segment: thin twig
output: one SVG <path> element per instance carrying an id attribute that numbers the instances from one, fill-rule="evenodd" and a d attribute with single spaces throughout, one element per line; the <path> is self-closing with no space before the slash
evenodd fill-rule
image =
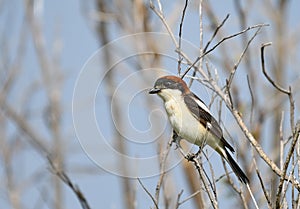
<path id="1" fill-rule="evenodd" d="M 143 184 L 140 179 L 141 178 L 137 178 L 138 181 L 140 185 L 141 185 L 145 192 L 146 192 L 153 202 L 156 208 L 157 209 L 159 208 L 157 203 L 155 199 Z"/>
<path id="2" fill-rule="evenodd" d="M 214 197 L 211 193 L 209 189 L 209 185 L 212 186 L 211 182 L 210 185 L 204 177 L 202 171 L 204 170 L 202 166 L 200 164 L 197 159 L 197 155 L 201 152 L 198 152 L 196 155 L 194 154 L 191 155 L 189 154 L 186 155 L 183 150 L 179 145 L 177 145 L 180 152 L 182 156 L 190 162 L 194 162 L 193 163 L 202 181 L 206 192 L 213 207 L 215 209 L 219 208 L 218 205 L 218 203 Z M 210 181 L 206 173 L 205 174 L 206 176 L 209 181 Z"/>
<path id="3" fill-rule="evenodd" d="M 298 125 L 294 130 L 294 104 L 293 95 L 290 87 L 289 86 L 289 90 L 284 89 L 277 84 L 267 73 L 265 69 L 264 52 L 264 48 L 267 46 L 271 45 L 271 43 L 265 43 L 267 44 L 262 44 L 261 49 L 261 59 L 262 69 L 263 73 L 267 79 L 273 86 L 275 88 L 279 91 L 283 93 L 288 95 L 290 102 L 290 122 L 291 128 L 293 135 L 293 140 L 285 161 L 283 168 L 282 174 L 280 176 L 280 180 L 276 196 L 276 207 L 279 207 L 280 203 L 280 199 L 284 182 L 286 178 L 286 174 L 289 163 L 292 155 L 294 151 L 297 140 L 298 140 L 300 129 Z"/>
<path id="4" fill-rule="evenodd" d="M 198 11 L 199 15 L 199 46 L 200 52 L 199 56 L 200 55 L 203 53 L 203 7 L 202 3 L 203 5 L 203 0 L 199 0 L 199 7 Z M 203 66 L 203 62 L 202 58 L 199 62 L 199 68 L 202 68 Z M 197 73 L 196 72 L 195 70 L 193 74 Z"/>
<path id="5" fill-rule="evenodd" d="M 200 165 L 198 161 L 197 161 L 195 157 L 191 159 L 187 159 L 192 162 L 193 162 L 197 170 L 202 181 L 207 194 L 208 194 L 208 196 L 213 207 L 215 209 L 219 208 L 218 205 L 218 203 L 209 190 L 209 185 L 207 181 L 205 179 L 201 171 L 203 171 L 203 169 L 200 169 Z M 208 178 L 207 178 L 208 180 L 210 179 Z"/>
<path id="6" fill-rule="evenodd" d="M 261 59 L 262 69 L 263 73 L 269 82 L 279 91 L 287 95 L 288 95 L 290 102 L 290 122 L 291 130 L 294 134 L 294 123 L 295 125 L 294 118 L 294 101 L 292 91 L 290 85 L 288 90 L 285 89 L 280 86 L 268 75 L 265 69 L 264 52 L 264 48 L 271 45 L 271 43 L 264 43 L 266 44 L 262 44 L 261 49 Z"/>
<path id="7" fill-rule="evenodd" d="M 286 199 L 287 195 L 286 197 L 286 193 L 290 184 L 287 183 L 283 185 L 283 193 L 282 191 L 283 197 L 280 204 L 281 206 L 283 203 L 284 199 Z M 291 172 L 290 170 L 289 178 L 294 175 L 294 170 L 296 165 L 295 161 L 293 164 L 292 162 Z"/>
<path id="8" fill-rule="evenodd" d="M 180 26 L 179 31 L 179 38 L 178 47 L 180 51 L 181 49 L 182 35 L 182 31 L 183 23 L 186 11 L 188 4 L 188 0 L 185 0 L 185 3 L 181 18 Z M 180 75 L 181 69 L 182 56 L 179 52 L 178 54 L 178 75 Z"/>
<path id="9" fill-rule="evenodd" d="M 207 51 L 205 52 L 195 60 L 189 68 L 182 74 L 181 78 L 185 78 L 183 77 L 188 73 L 191 68 L 195 66 L 195 65 L 201 58 L 205 56 L 211 52 L 221 44 L 225 41 L 229 39 L 233 38 L 246 32 L 253 29 L 257 28 L 266 27 L 264 26 L 269 26 L 269 24 L 257 24 L 259 25 L 255 25 L 247 28 L 241 31 L 234 34 L 230 35 L 226 37 L 225 37 L 215 45 Z"/>
<path id="10" fill-rule="evenodd" d="M 221 158 L 221 160 L 223 165 L 224 171 L 225 169 L 225 174 L 227 178 L 228 182 L 232 187 L 238 194 L 241 194 L 241 190 L 235 185 L 233 180 L 230 176 L 230 174 L 234 174 L 233 172 L 229 172 L 226 166 L 226 163 L 225 159 Z"/>
<path id="11" fill-rule="evenodd" d="M 238 60 L 235 64 L 232 71 L 231 71 L 228 81 L 229 88 L 230 88 L 232 81 L 234 77 L 236 71 L 240 63 L 247 51 L 251 43 L 260 31 L 261 30 L 263 26 L 259 27 L 258 28 L 254 34 L 247 43 L 246 46 L 240 56 Z"/>
<path id="12" fill-rule="evenodd" d="M 290 91 L 286 90 L 277 84 L 267 73 L 265 69 L 264 51 L 264 50 L 266 46 L 270 46 L 271 44 L 271 42 L 268 43 L 265 43 L 261 45 L 261 59 L 262 69 L 263 73 L 267 79 L 273 86 L 274 87 L 281 92 L 288 95 L 291 93 Z"/>
<path id="13" fill-rule="evenodd" d="M 165 166 L 166 160 L 170 150 L 172 143 L 173 139 L 172 138 L 172 136 L 167 145 L 167 147 L 164 151 L 162 155 L 162 159 L 160 165 L 160 173 L 161 173 L 158 181 L 156 187 L 155 199 L 157 204 L 159 203 L 159 197 L 160 191 L 163 181 L 165 174 Z"/>
<path id="14" fill-rule="evenodd" d="M 200 193 L 200 190 L 199 190 L 195 192 L 189 196 L 185 199 L 178 203 L 180 205 L 181 205 L 194 197 Z"/>
<path id="15" fill-rule="evenodd" d="M 208 48 L 210 44 L 216 36 L 221 27 L 223 26 L 228 19 L 230 15 L 231 14 L 227 14 L 223 21 L 222 20 L 221 24 L 218 25 L 210 39 L 207 43 L 203 50 L 203 53 L 205 53 Z"/>
<path id="16" fill-rule="evenodd" d="M 199 0 L 199 7 L 198 11 L 199 15 L 199 55 L 203 54 L 203 13 L 202 0 Z M 201 59 L 199 60 L 199 64 L 198 68 L 202 69 L 203 67 L 203 59 Z M 191 87 L 194 81 L 195 80 L 191 79 L 188 86 L 189 86 L 189 88 Z M 193 78 L 195 76 L 197 71 L 196 72 L 196 68 L 195 68 L 192 74 Z"/>
<path id="17" fill-rule="evenodd" d="M 12 105 L 7 104 L 4 98 L 3 99 L 1 94 L 0 97 L 0 106 L 6 116 L 12 120 L 16 125 L 24 134 L 28 136 L 29 140 L 29 141 L 33 146 L 41 155 L 45 156 L 50 154 L 50 152 L 48 149 L 49 145 L 44 141 L 46 141 L 37 131 L 33 131 L 35 130 L 21 115 L 16 112 L 12 106 Z"/>
<path id="18" fill-rule="evenodd" d="M 284 180 L 289 181 L 293 184 L 294 184 L 298 191 L 300 191 L 300 184 L 297 179 L 296 180 L 293 176 L 290 180 L 287 176 L 283 175 L 283 173 L 280 168 L 278 168 L 276 164 L 271 160 L 263 150 L 261 146 L 249 131 L 246 126 L 241 117 L 239 113 L 236 109 L 234 109 L 231 111 L 241 129 L 247 138 L 254 147 L 260 156 L 278 176 L 283 177 L 284 177 Z"/>
<path id="19" fill-rule="evenodd" d="M 280 169 L 283 169 L 283 162 L 284 150 L 284 146 L 285 142 L 284 144 L 283 133 L 283 125 L 284 115 L 284 111 L 282 111 L 280 122 L 279 129 L 279 133 L 280 147 L 280 151 L 279 153 L 280 157 L 279 161 L 280 159 L 279 167 L 280 165 Z"/>
<path id="20" fill-rule="evenodd" d="M 176 205 L 175 204 L 175 209 L 179 208 L 180 204 L 180 201 L 179 203 L 181 195 L 183 194 L 183 188 L 177 196 Z"/>
<path id="21" fill-rule="evenodd" d="M 266 190 L 265 185 L 264 187 L 264 182 L 262 178 L 256 163 L 255 157 L 253 157 L 253 161 L 256 171 L 260 184 L 262 188 L 263 192 L 268 204 L 268 208 L 271 209 L 272 207 L 272 203 L 269 195 L 267 191 Z"/>
<path id="22" fill-rule="evenodd" d="M 202 148 L 201 150 L 207 161 L 210 167 L 211 174 L 212 178 L 212 183 L 211 181 L 208 177 L 207 174 L 206 174 L 207 178 L 208 179 L 210 184 L 215 197 L 215 200 L 218 201 L 217 194 L 216 190 L 215 177 L 212 165 L 209 160 L 209 159 L 203 150 Z M 205 171 L 201 162 L 201 167 L 202 167 L 204 172 L 206 173 Z"/>
<path id="23" fill-rule="evenodd" d="M 235 185 L 233 180 L 232 179 L 229 174 L 233 173 L 234 172 L 229 172 L 226 166 L 225 160 L 222 158 L 221 158 L 224 170 L 225 170 L 225 175 L 227 178 L 228 182 L 231 186 L 239 195 L 243 203 L 244 208 L 247 209 L 248 209 L 247 203 L 245 199 L 245 197 L 243 193 L 243 190 L 239 188 Z M 241 186 L 241 181 L 240 184 Z"/>
<path id="24" fill-rule="evenodd" d="M 300 143 L 297 143 L 296 155 L 297 157 L 296 162 L 297 160 L 298 174 L 298 180 L 300 177 Z M 299 206 L 300 202 L 300 193 L 298 192 L 297 198 L 296 203 L 297 201 L 297 207 L 295 208 L 300 208 Z"/>
<path id="25" fill-rule="evenodd" d="M 83 209 L 91 209 L 84 195 L 81 191 L 79 187 L 73 183 L 72 182 L 68 176 L 64 171 L 60 170 L 58 170 L 51 158 L 48 155 L 48 161 L 54 174 L 72 190 L 76 196 L 80 203 Z"/>
<path id="26" fill-rule="evenodd" d="M 247 80 L 248 88 L 250 93 L 251 99 L 251 103 L 250 118 L 250 123 L 252 126 L 253 119 L 253 115 L 255 100 L 253 92 L 251 86 L 248 74 L 247 76 Z"/>
<path id="27" fill-rule="evenodd" d="M 162 12 L 162 10 L 158 11 L 151 0 L 150 1 L 150 7 L 154 12 L 161 20 L 162 22 L 165 26 L 177 50 L 178 48 L 179 47 L 175 37 L 171 29 L 171 28 L 166 21 L 166 20 Z"/>
<path id="28" fill-rule="evenodd" d="M 161 1 L 159 0 L 157 0 L 158 5 L 159 9 L 160 12 L 163 13 Z"/>
<path id="29" fill-rule="evenodd" d="M 225 85 L 226 92 L 228 96 L 228 101 L 230 105 L 230 106 L 232 110 L 234 106 L 232 97 L 231 92 L 229 86 L 229 82 L 227 78 L 226 81 L 226 87 Z"/>
<path id="30" fill-rule="evenodd" d="M 299 138 L 300 132 L 300 123 L 298 123 L 296 127 L 295 132 L 296 133 L 293 137 L 293 141 L 292 142 L 289 150 L 283 167 L 283 171 L 281 176 L 280 179 L 276 196 L 276 208 L 279 208 L 280 204 L 280 199 L 282 191 L 284 181 L 286 177 L 287 170 L 291 157 L 293 154 L 295 147 L 296 144 Z M 289 177 L 288 179 L 290 179 Z"/>

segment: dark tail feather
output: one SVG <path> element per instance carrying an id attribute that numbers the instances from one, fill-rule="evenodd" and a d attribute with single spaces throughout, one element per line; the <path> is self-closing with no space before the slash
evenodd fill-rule
<path id="1" fill-rule="evenodd" d="M 249 180 L 246 175 L 235 161 L 226 149 L 225 149 L 227 160 L 227 161 L 232 169 L 233 171 L 240 180 L 242 182 L 246 184 L 250 183 L 249 182 Z"/>

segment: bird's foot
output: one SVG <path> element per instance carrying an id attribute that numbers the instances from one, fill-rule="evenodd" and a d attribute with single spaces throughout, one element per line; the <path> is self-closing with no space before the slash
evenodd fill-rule
<path id="1" fill-rule="evenodd" d="M 173 134 L 172 139 L 173 137 L 172 143 L 175 143 L 176 147 L 175 150 L 179 148 L 180 149 L 181 149 L 180 142 L 181 138 L 173 129 Z"/>
<path id="2" fill-rule="evenodd" d="M 177 134 L 175 130 L 173 130 L 173 133 L 172 138 L 174 139 L 171 141 L 175 143 L 180 140 L 180 138 L 178 134 Z"/>
<path id="3" fill-rule="evenodd" d="M 189 161 L 191 161 L 195 158 L 197 158 L 200 154 L 202 149 L 201 148 L 200 146 L 199 149 L 196 153 L 188 153 L 185 158 Z"/>
<path id="4" fill-rule="evenodd" d="M 185 157 L 188 161 L 191 161 L 198 156 L 197 155 L 196 153 L 188 153 Z"/>

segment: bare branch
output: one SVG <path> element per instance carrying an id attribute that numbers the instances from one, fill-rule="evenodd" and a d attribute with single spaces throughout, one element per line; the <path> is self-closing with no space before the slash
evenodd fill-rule
<path id="1" fill-rule="evenodd" d="M 202 54 L 202 55 L 198 57 L 186 71 L 182 74 L 181 78 L 185 78 L 184 77 L 189 71 L 192 67 L 194 67 L 197 62 L 202 58 L 211 52 L 221 44 L 225 41 L 229 39 L 233 38 L 247 32 L 247 31 L 257 28 L 265 27 L 266 26 L 270 26 L 267 24 L 257 24 L 259 25 L 255 25 L 247 28 L 239 32 L 225 37 L 210 49 Z"/>
<path id="2" fill-rule="evenodd" d="M 166 21 L 166 20 L 162 12 L 157 10 L 152 1 L 150 1 L 150 7 L 154 12 L 161 20 L 162 22 L 165 26 L 174 44 L 177 50 L 179 47 L 179 46 L 173 33 L 170 27 Z"/>
<path id="3" fill-rule="evenodd" d="M 233 78 L 238 67 L 240 63 L 247 51 L 251 43 L 260 31 L 263 26 L 262 26 L 258 28 L 254 34 L 247 43 L 246 46 L 240 56 L 236 64 L 234 65 L 233 70 L 232 70 L 228 79 L 228 83 L 229 87 L 230 88 Z"/>
<path id="4" fill-rule="evenodd" d="M 292 187 L 294 186 L 289 184 L 289 182 L 287 182 L 283 184 L 282 195 L 283 197 L 280 203 L 280 205 L 283 205 L 283 202 L 286 201 L 287 196 L 286 195 L 287 191 L 289 187 L 289 186 L 293 186 Z M 289 177 L 289 179 L 294 175 L 294 171 L 296 164 L 295 160 L 292 164 L 288 177 Z M 294 190 L 295 189 L 291 190 L 294 191 Z"/>
<path id="5" fill-rule="evenodd" d="M 251 104 L 250 119 L 250 124 L 252 124 L 253 119 L 253 115 L 255 100 L 252 88 L 251 89 L 250 79 L 249 81 L 249 77 L 247 74 L 247 80 L 248 88 L 250 93 L 251 99 Z"/>
<path id="6" fill-rule="evenodd" d="M 162 159 L 160 163 L 160 176 L 156 186 L 155 198 L 157 205 L 159 202 L 159 198 L 160 192 L 165 175 L 165 166 L 168 155 L 169 154 L 173 139 L 172 140 L 172 136 L 167 145 L 167 147 L 162 154 Z"/>
<path id="7" fill-rule="evenodd" d="M 249 131 L 243 121 L 239 113 L 236 109 L 233 109 L 232 112 L 233 115 L 238 123 L 238 124 L 247 138 L 254 147 L 260 156 L 269 166 L 277 175 L 284 178 L 284 180 L 289 181 L 296 187 L 299 192 L 300 190 L 300 184 L 293 176 L 290 180 L 287 176 L 283 175 L 282 177 L 282 172 L 277 166 L 267 155 L 263 150 L 261 146 L 256 140 L 253 136 Z"/>
<path id="8" fill-rule="evenodd" d="M 207 50 L 210 44 L 216 36 L 218 32 L 228 19 L 230 15 L 231 14 L 227 14 L 223 21 L 218 25 L 210 39 L 207 43 L 203 50 L 203 52 L 204 54 Z"/>
<path id="9" fill-rule="evenodd" d="M 282 175 L 281 175 L 279 184 L 276 196 L 276 207 L 278 208 L 280 205 L 280 200 L 283 184 L 286 177 L 286 175 L 288 167 L 291 157 L 292 156 L 294 152 L 295 146 L 299 138 L 300 132 L 300 123 L 298 123 L 295 130 L 295 135 L 293 136 L 293 140 L 292 142 L 286 158 L 283 168 Z"/>
<path id="10" fill-rule="evenodd" d="M 155 199 L 143 184 L 140 179 L 141 178 L 137 178 L 138 181 L 144 190 L 146 192 L 153 202 L 156 208 L 157 209 L 159 208 L 157 203 Z"/>
<path id="11" fill-rule="evenodd" d="M 182 31 L 183 23 L 187 7 L 188 3 L 188 0 L 185 0 L 185 3 L 181 18 L 179 32 L 179 38 L 178 47 L 180 51 L 181 49 L 182 35 Z M 178 75 L 180 75 L 181 67 L 182 57 L 180 53 L 178 53 Z"/>
<path id="12" fill-rule="evenodd" d="M 21 130 L 29 137 L 30 141 L 29 141 L 33 146 L 39 152 L 44 156 L 44 155 L 48 155 L 50 153 L 47 147 L 48 147 L 47 144 L 44 143 L 44 141 L 43 137 L 39 135 L 31 125 L 21 116 L 9 105 L 3 100 L 0 94 L 0 105 L 1 109 L 3 109 L 8 118 L 10 118 L 17 126 L 20 130 Z"/>
<path id="13" fill-rule="evenodd" d="M 265 69 L 264 51 L 264 50 L 266 46 L 270 46 L 271 44 L 271 42 L 263 44 L 262 43 L 261 50 L 261 59 L 262 69 L 263 73 L 267 79 L 276 89 L 285 94 L 289 95 L 291 92 L 287 90 L 284 89 L 277 84 L 267 73 Z"/>
<path id="14" fill-rule="evenodd" d="M 272 203 L 269 195 L 267 191 L 266 190 L 263 179 L 262 178 L 258 168 L 256 162 L 255 158 L 253 156 L 253 161 L 256 171 L 256 173 L 258 177 L 260 184 L 262 188 L 263 192 L 268 204 L 268 208 L 271 209 L 272 207 Z"/>
<path id="15" fill-rule="evenodd" d="M 223 26 L 228 19 L 229 18 L 229 14 L 227 14 L 224 20 L 218 25 L 210 39 L 207 43 L 205 47 L 202 50 L 203 44 L 202 26 L 202 19 L 201 19 L 200 20 L 200 45 L 200 55 L 201 57 L 201 54 L 205 53 L 210 44 L 213 40 L 222 26 Z M 199 61 L 199 66 L 201 70 L 202 67 L 202 60 L 200 57 Z M 189 88 L 192 84 L 192 83 L 194 80 L 192 79 L 189 84 Z M 195 69 L 192 76 L 194 77 L 196 73 L 196 69 Z M 200 19 L 202 16 L 201 17 L 202 12 L 200 10 L 202 7 L 200 8 L 199 9 L 199 13 L 201 12 L 200 17 Z M 199 7 L 201 7 L 200 6 L 202 2 L 198 3 L 200 4 Z M 183 75 L 182 79 L 184 77 Z M 208 72 L 209 74 L 209 71 Z"/>
<path id="16" fill-rule="evenodd" d="M 215 207 L 215 209 L 219 208 L 218 205 L 215 192 L 212 186 L 213 186 L 208 177 L 208 176 L 204 170 L 203 167 L 199 161 L 197 160 L 197 156 L 201 153 L 202 149 L 200 147 L 199 150 L 196 154 L 188 154 L 186 155 L 178 143 L 178 149 L 184 158 L 193 163 L 196 169 L 197 170 L 201 180 L 202 180 L 205 190 L 214 209 Z M 209 186 L 212 187 L 212 191 L 214 192 L 214 196 L 211 192 L 209 188 Z M 202 172 L 204 172 L 206 178 L 204 177 Z"/>
<path id="17" fill-rule="evenodd" d="M 189 200 L 193 198 L 201 192 L 199 191 L 197 191 L 195 192 L 189 196 L 185 199 L 178 203 L 178 205 L 181 205 Z"/>
<path id="18" fill-rule="evenodd" d="M 209 184 L 206 180 L 210 181 L 208 177 L 207 179 L 203 177 L 202 171 L 204 171 L 203 167 L 201 165 L 202 169 L 200 169 L 200 164 L 195 157 L 192 157 L 191 160 L 188 156 L 187 158 L 189 158 L 188 160 L 194 163 L 195 167 L 196 168 L 203 183 L 205 189 L 208 195 L 210 201 L 214 209 L 215 209 L 219 208 L 218 203 L 214 196 L 211 193 L 208 187 L 209 187 L 209 185 L 213 186 L 211 185 L 213 184 Z M 205 175 L 207 176 L 206 172 Z"/>
<path id="19" fill-rule="evenodd" d="M 91 209 L 84 195 L 81 191 L 79 187 L 73 183 L 72 182 L 68 176 L 64 171 L 60 170 L 58 170 L 51 158 L 48 155 L 48 161 L 54 174 L 63 182 L 73 191 L 80 203 L 83 209 Z"/>
<path id="20" fill-rule="evenodd" d="M 176 206 L 175 204 L 175 209 L 179 208 L 180 204 L 179 200 L 180 200 L 181 195 L 183 194 L 183 190 L 182 189 L 178 195 L 177 194 Z"/>

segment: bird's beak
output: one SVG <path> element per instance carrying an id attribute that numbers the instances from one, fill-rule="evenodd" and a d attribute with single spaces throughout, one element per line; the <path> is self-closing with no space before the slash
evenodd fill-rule
<path id="1" fill-rule="evenodd" d="M 153 88 L 149 91 L 149 94 L 156 94 L 160 92 L 162 90 L 160 89 L 155 87 Z"/>

